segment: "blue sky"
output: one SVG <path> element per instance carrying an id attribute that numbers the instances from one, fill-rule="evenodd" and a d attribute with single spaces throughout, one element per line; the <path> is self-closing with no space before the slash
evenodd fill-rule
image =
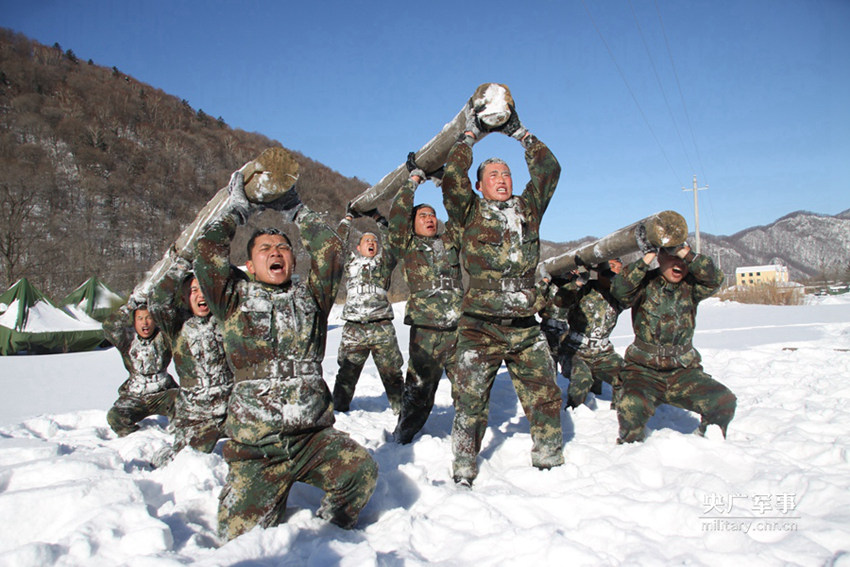
<path id="1" fill-rule="evenodd" d="M 693 194 L 685 191 L 697 174 L 699 201 L 701 231 L 723 235 L 772 221 L 797 209 L 835 215 L 850 206 L 850 0 L 595 0 L 455 2 L 324 1 L 296 2 L 200 0 L 88 1 L 0 0 L 0 24 L 48 45 L 58 43 L 82 59 L 117 69 L 181 99 L 236 128 L 259 132 L 342 173 L 374 183 L 403 162 L 408 151 L 419 149 L 455 115 L 480 83 L 501 82 L 511 87 L 522 122 L 554 151 L 563 168 L 560 184 L 542 225 L 542 238 L 558 241 L 604 235 L 660 210 L 680 211 L 693 230 Z M 476 145 L 476 162 L 495 155 L 510 162 L 516 184 L 524 185 L 528 178 L 519 143 L 493 134 Z M 439 204 L 439 191 L 427 183 L 419 200 Z"/>

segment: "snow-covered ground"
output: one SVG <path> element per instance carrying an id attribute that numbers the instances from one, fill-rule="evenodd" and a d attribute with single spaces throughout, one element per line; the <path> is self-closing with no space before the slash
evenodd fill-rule
<path id="1" fill-rule="evenodd" d="M 610 389 L 586 406 L 562 414 L 566 465 L 546 472 L 531 468 L 529 430 L 504 367 L 493 389 L 489 428 L 483 443 L 480 475 L 472 491 L 456 487 L 450 478 L 452 409 L 447 381 L 441 385 L 433 414 L 414 444 L 399 447 L 386 439 L 395 424 L 373 363 L 367 363 L 350 413 L 339 416 L 336 425 L 370 449 L 380 468 L 378 487 L 354 531 L 344 531 L 314 517 L 322 492 L 299 483 L 290 494 L 288 523 L 268 530 L 256 529 L 224 545 L 216 536 L 217 497 L 227 474 L 219 449 L 210 456 L 184 450 L 169 466 L 152 471 L 147 462 L 156 451 L 171 441 L 163 419 L 148 419 L 140 432 L 118 440 L 104 418 L 126 374 L 114 349 L 86 354 L 0 357 L 0 565 L 171 566 L 182 565 L 475 565 L 850 565 L 850 298 L 825 297 L 810 305 L 795 307 L 752 306 L 708 300 L 700 308 L 695 339 L 708 372 L 730 387 L 738 397 L 737 415 L 724 442 L 714 426 L 705 439 L 689 433 L 699 424 L 697 416 L 663 405 L 650 423 L 650 435 L 644 444 L 616 446 L 617 416 L 609 409 Z M 341 328 L 334 318 L 324 365 L 327 382 L 333 386 Z M 632 338 L 628 313 L 613 334 L 616 348 L 621 354 Z M 396 326 L 405 356 L 409 332 L 397 315 Z"/>

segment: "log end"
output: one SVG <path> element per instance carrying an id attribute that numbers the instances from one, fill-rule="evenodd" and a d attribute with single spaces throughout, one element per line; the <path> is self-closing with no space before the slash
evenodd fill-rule
<path id="1" fill-rule="evenodd" d="M 510 116 L 511 112 L 510 107 L 514 105 L 513 99 L 509 89 L 506 85 L 495 83 L 485 83 L 478 87 L 472 97 L 472 106 L 476 111 L 478 118 L 487 126 L 491 128 L 498 127 L 506 123 Z"/>
<path id="2" fill-rule="evenodd" d="M 245 190 L 247 198 L 254 203 L 268 203 L 278 198 L 293 187 L 298 178 L 299 170 L 299 165 L 288 151 L 280 147 L 273 147 L 265 150 L 255 159 L 243 166 L 241 170 L 245 178 Z"/>
<path id="3" fill-rule="evenodd" d="M 660 247 L 678 246 L 687 240 L 688 232 L 688 228 L 686 220 L 677 212 L 668 210 L 660 212 L 653 216 L 651 222 L 645 223 L 647 238 L 653 245 Z"/>

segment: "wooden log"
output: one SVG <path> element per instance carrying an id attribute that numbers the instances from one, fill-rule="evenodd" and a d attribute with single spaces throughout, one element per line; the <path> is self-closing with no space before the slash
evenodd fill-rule
<path id="1" fill-rule="evenodd" d="M 615 258 L 639 251 L 638 237 L 643 232 L 647 241 L 654 246 L 659 247 L 676 246 L 686 241 L 688 233 L 687 223 L 683 217 L 674 211 L 662 211 L 616 231 L 598 240 L 581 245 L 574 249 L 541 262 L 548 273 L 554 276 L 563 276 L 577 268 L 580 264 L 591 266 Z"/>
<path id="2" fill-rule="evenodd" d="M 414 154 L 418 166 L 427 173 L 438 170 L 445 162 L 451 148 L 463 132 L 470 113 L 475 113 L 486 128 L 493 128 L 503 125 L 509 118 L 513 101 L 512 96 L 507 86 L 496 83 L 486 83 L 479 86 L 473 95 L 456 116 L 436 135 Z M 376 208 L 380 203 L 392 198 L 407 179 L 409 174 L 405 163 L 386 175 L 377 183 L 363 192 L 350 203 L 352 209 L 362 213 Z"/>
<path id="3" fill-rule="evenodd" d="M 292 188 L 298 177 L 299 165 L 288 151 L 279 147 L 265 149 L 257 158 L 246 163 L 240 170 L 243 174 L 245 182 L 245 192 L 248 200 L 256 204 L 270 203 Z M 202 230 L 206 224 L 221 217 L 228 210 L 229 196 L 228 188 L 224 187 L 218 191 L 196 216 L 193 222 L 180 233 L 173 246 L 174 251 L 169 250 L 153 267 L 144 280 L 137 285 L 133 293 L 136 298 L 147 298 L 153 288 L 173 265 L 173 251 L 179 256 L 191 262 L 193 257 L 195 244 L 200 236 Z"/>

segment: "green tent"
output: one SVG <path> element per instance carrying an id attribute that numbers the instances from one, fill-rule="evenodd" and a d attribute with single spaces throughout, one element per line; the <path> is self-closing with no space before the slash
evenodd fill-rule
<path id="1" fill-rule="evenodd" d="M 33 354 L 67 352 L 90 350 L 98 346 L 104 338 L 101 325 L 92 319 L 87 322 L 78 320 L 56 306 L 24 278 L 0 296 L 0 355 L 23 353 Z"/>
<path id="2" fill-rule="evenodd" d="M 97 321 L 102 322 L 114 311 L 124 303 L 124 299 L 117 293 L 112 290 L 96 277 L 91 277 L 85 282 L 65 297 L 59 304 L 77 319 L 87 320 L 79 314 L 80 312 Z"/>

